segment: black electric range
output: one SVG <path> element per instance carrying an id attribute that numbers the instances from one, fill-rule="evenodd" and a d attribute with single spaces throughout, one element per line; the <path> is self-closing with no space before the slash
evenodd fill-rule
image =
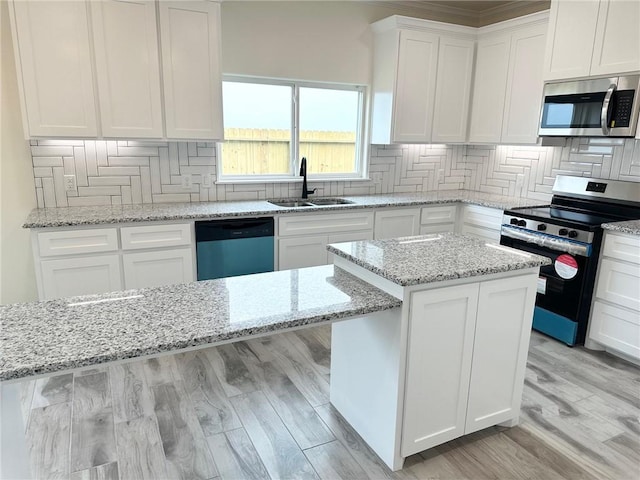
<path id="1" fill-rule="evenodd" d="M 501 234 L 501 244 L 551 258 L 553 265 L 541 267 L 533 324 L 533 328 L 560 340 L 571 346 L 584 343 L 589 315 L 603 233 L 602 224 L 640 218 L 640 183 L 567 176 L 558 176 L 553 187 L 553 197 L 550 205 L 541 207 L 508 209 L 504 213 Z"/>

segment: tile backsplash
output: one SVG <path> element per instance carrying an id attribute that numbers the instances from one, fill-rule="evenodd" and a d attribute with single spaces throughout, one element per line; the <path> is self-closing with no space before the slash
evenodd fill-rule
<path id="1" fill-rule="evenodd" d="M 146 203 L 189 202 L 260 199 L 300 196 L 300 182 L 280 183 L 216 184 L 216 151 L 214 143 L 184 142 L 49 140 L 31 141 L 31 149 L 38 207 L 52 207 Z M 567 139 L 564 147 L 444 145 L 372 145 L 370 149 L 370 172 L 382 181 L 310 182 L 310 188 L 317 188 L 318 196 L 353 195 L 401 192 L 416 192 L 465 188 L 471 190 L 549 200 L 554 179 L 557 174 L 564 174 L 640 182 L 640 140 L 624 139 Z M 64 175 L 76 175 L 77 191 L 65 192 Z M 182 175 L 192 175 L 191 188 L 183 189 Z M 208 186 L 207 177 L 213 181 Z"/>

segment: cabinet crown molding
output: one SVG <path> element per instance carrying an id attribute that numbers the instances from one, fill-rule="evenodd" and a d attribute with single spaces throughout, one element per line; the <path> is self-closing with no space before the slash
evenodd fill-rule
<path id="1" fill-rule="evenodd" d="M 394 15 L 370 24 L 372 29 L 375 33 L 382 33 L 394 29 L 421 30 L 429 29 L 432 33 L 439 34 L 448 34 L 446 35 L 456 34 L 470 38 L 474 38 L 477 31 L 477 27 L 470 27 L 436 21 L 420 19 L 416 18 L 398 15 Z"/>
<path id="2" fill-rule="evenodd" d="M 483 35 L 495 32 L 500 32 L 500 33 L 513 31 L 523 26 L 547 25 L 549 20 L 549 10 L 535 13 L 513 19 L 507 20 L 487 26 L 476 28 L 478 35 Z"/>

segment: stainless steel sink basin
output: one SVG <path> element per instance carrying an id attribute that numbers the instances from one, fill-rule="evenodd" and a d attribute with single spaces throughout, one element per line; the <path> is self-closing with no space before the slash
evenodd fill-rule
<path id="1" fill-rule="evenodd" d="M 354 202 L 341 198 L 328 198 L 312 198 L 303 200 L 299 199 L 288 199 L 268 200 L 268 202 L 279 207 L 294 208 L 321 206 L 329 206 L 351 204 Z"/>
<path id="2" fill-rule="evenodd" d="M 310 203 L 305 201 L 297 200 L 269 200 L 268 202 L 274 205 L 281 207 L 292 208 L 309 207 L 314 206 Z"/>
<path id="3" fill-rule="evenodd" d="M 341 198 L 313 198 L 308 200 L 312 204 L 318 206 L 336 205 L 353 204 L 354 202 Z"/>

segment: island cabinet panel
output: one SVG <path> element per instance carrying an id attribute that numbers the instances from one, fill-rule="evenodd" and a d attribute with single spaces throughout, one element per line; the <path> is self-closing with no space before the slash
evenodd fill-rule
<path id="1" fill-rule="evenodd" d="M 95 294 L 123 290 L 119 255 L 115 254 L 97 256 L 68 258 L 51 260 L 45 260 L 41 261 L 42 285 L 41 300 L 45 300 L 80 295 Z"/>
<path id="2" fill-rule="evenodd" d="M 475 431 L 504 422 L 514 423 L 518 420 L 536 290 L 537 273 L 478 283 L 415 292 L 411 294 L 405 402 L 402 432 L 401 455 L 405 457 Z"/>
<path id="3" fill-rule="evenodd" d="M 375 240 L 393 238 L 407 236 L 418 235 L 420 231 L 420 208 L 410 208 L 408 209 L 396 209 L 380 210 L 375 212 L 374 233 Z"/>
<path id="4" fill-rule="evenodd" d="M 466 434 L 507 421 L 513 424 L 517 421 L 519 415 L 536 291 L 537 275 L 529 275 L 480 283 L 477 318 L 476 322 L 471 376 L 465 430 Z"/>
<path id="5" fill-rule="evenodd" d="M 97 136 L 96 111 L 91 59 L 87 5 L 83 2 L 61 2 L 57 1 L 39 2 L 13 1 L 9 3 L 18 78 L 18 86 L 22 102 L 24 128 L 26 137 L 42 136 L 93 137 Z"/>
<path id="6" fill-rule="evenodd" d="M 109 0 L 90 3 L 93 25 L 96 66 L 102 132 L 105 137 L 161 138 L 163 134 L 160 83 L 158 40 L 155 3 L 147 0 L 130 1 Z"/>
<path id="7" fill-rule="evenodd" d="M 468 391 L 472 358 L 475 321 L 475 310 L 478 299 L 478 284 L 461 286 L 417 292 L 411 295 L 411 318 L 407 364 L 407 379 L 402 446 L 402 456 L 405 457 L 464 435 Z"/>

